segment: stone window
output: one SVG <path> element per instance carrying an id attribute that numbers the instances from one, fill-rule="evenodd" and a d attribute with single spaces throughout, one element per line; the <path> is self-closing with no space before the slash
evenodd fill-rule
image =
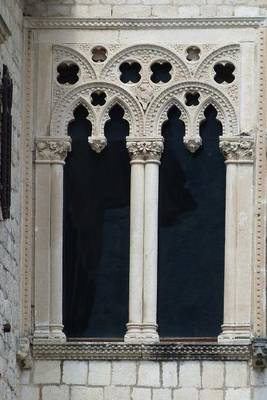
<path id="1" fill-rule="evenodd" d="M 48 134 L 36 137 L 35 192 L 35 317 L 34 340 L 66 341 L 65 332 L 69 337 L 122 338 L 126 321 L 124 341 L 128 343 L 158 343 L 161 337 L 217 337 L 220 342 L 248 343 L 252 335 L 252 291 L 254 140 L 254 135 L 243 121 L 246 97 L 240 99 L 238 85 L 248 94 L 246 83 L 240 76 L 240 63 L 246 69 L 252 53 L 250 44 L 204 45 L 190 43 L 160 46 L 156 44 L 108 45 L 81 43 L 77 46 L 64 44 L 53 46 L 53 69 L 51 87 L 51 118 Z M 79 81 L 72 86 L 58 83 L 57 68 L 65 59 L 79 66 Z M 97 283 L 94 275 L 102 262 Z M 113 243 L 121 243 L 121 248 L 116 249 Z M 62 314 L 62 300 L 64 304 L 64 320 Z M 90 262 L 93 268 L 85 270 Z M 118 307 L 112 307 L 113 299 Z M 204 286 L 205 296 L 200 293 Z"/>

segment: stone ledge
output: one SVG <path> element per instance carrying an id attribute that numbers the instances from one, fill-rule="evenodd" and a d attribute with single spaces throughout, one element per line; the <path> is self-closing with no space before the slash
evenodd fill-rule
<path id="1" fill-rule="evenodd" d="M 142 18 L 81 18 L 59 17 L 26 17 L 24 20 L 25 27 L 29 29 L 133 29 L 170 28 L 230 28 L 234 27 L 241 28 L 248 27 L 255 28 L 263 25 L 266 17 L 222 17 L 206 18 L 202 17 L 196 18 L 156 18 L 152 17 Z"/>
<path id="2" fill-rule="evenodd" d="M 250 359 L 251 350 L 249 345 L 227 345 L 210 343 L 200 344 L 168 344 L 138 345 L 119 343 L 108 343 L 69 342 L 62 344 L 43 343 L 33 344 L 32 350 L 34 359 L 59 360 L 154 360 L 158 361 L 173 360 L 223 360 L 246 361 Z"/>

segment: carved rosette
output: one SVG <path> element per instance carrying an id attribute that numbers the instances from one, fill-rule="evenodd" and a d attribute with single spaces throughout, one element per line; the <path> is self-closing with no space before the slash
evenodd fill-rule
<path id="1" fill-rule="evenodd" d="M 153 160 L 160 161 L 164 146 L 162 140 L 157 140 L 153 141 L 137 141 L 127 142 L 127 144 L 126 144 L 131 160 L 145 160 L 143 161 Z"/>
<path id="2" fill-rule="evenodd" d="M 105 136 L 97 137 L 90 136 L 88 139 L 88 142 L 92 150 L 93 150 L 97 153 L 101 153 L 103 149 L 107 146 L 107 140 Z"/>
<path id="3" fill-rule="evenodd" d="M 202 144 L 202 140 L 200 136 L 193 136 L 185 135 L 183 141 L 186 147 L 189 152 L 194 153 L 199 149 Z"/>
<path id="4" fill-rule="evenodd" d="M 71 151 L 71 145 L 70 138 L 39 138 L 36 143 L 36 161 L 39 162 L 45 161 L 54 162 L 64 162 L 68 152 Z"/>
<path id="5" fill-rule="evenodd" d="M 253 162 L 254 156 L 254 141 L 252 137 L 244 138 L 235 138 L 237 139 L 229 138 L 227 139 L 222 137 L 220 140 L 220 148 L 223 154 L 226 161 L 246 161 Z"/>

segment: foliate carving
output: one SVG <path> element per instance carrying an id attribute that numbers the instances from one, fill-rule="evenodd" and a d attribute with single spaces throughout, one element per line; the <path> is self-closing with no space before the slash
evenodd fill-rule
<path id="1" fill-rule="evenodd" d="M 126 145 L 130 156 L 132 160 L 142 159 L 143 160 L 151 160 L 151 159 L 159 161 L 164 147 L 162 139 L 161 141 L 157 140 L 158 141 L 137 141 L 127 142 L 127 144 Z"/>
<path id="2" fill-rule="evenodd" d="M 183 139 L 183 141 L 186 147 L 191 153 L 195 153 L 200 147 L 202 144 L 202 140 L 200 136 L 194 135 L 196 136 L 185 135 Z"/>
<path id="3" fill-rule="evenodd" d="M 154 90 L 150 84 L 149 82 L 143 82 L 136 88 L 135 93 L 135 94 L 137 98 L 141 104 L 145 112 L 149 104 L 152 100 L 154 96 Z"/>
<path id="4" fill-rule="evenodd" d="M 36 145 L 36 161 L 64 161 L 67 155 L 71 148 L 70 138 L 38 138 Z"/>
<path id="5" fill-rule="evenodd" d="M 107 146 L 107 138 L 106 140 L 105 136 L 97 137 L 91 136 L 88 138 L 88 142 L 91 148 L 97 153 L 101 153 L 103 149 Z"/>
<path id="6" fill-rule="evenodd" d="M 253 161 L 254 151 L 254 142 L 251 137 L 246 139 L 238 138 L 235 139 L 231 138 L 225 138 L 221 137 L 220 142 L 220 148 L 226 160 L 247 161 Z"/>

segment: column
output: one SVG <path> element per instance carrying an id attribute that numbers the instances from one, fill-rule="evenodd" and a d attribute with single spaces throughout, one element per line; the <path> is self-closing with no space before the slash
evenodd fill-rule
<path id="1" fill-rule="evenodd" d="M 144 236 L 144 282 L 143 297 L 144 301 L 143 306 L 143 324 L 142 328 L 143 336 L 143 341 L 146 343 L 155 343 L 159 342 L 159 337 L 157 331 L 157 277 L 158 243 L 158 202 L 159 180 L 159 169 L 161 154 L 163 150 L 163 139 L 159 139 L 146 143 L 145 183 Z"/>
<path id="2" fill-rule="evenodd" d="M 237 138 L 231 137 L 229 138 L 221 137 L 220 146 L 225 158 L 226 168 L 226 206 L 225 229 L 225 276 L 224 299 L 224 319 L 222 327 L 222 332 L 218 338 L 218 341 L 224 343 L 249 343 L 252 336 L 252 317 L 251 313 L 252 295 L 252 273 L 253 227 L 253 172 L 254 142 L 252 137 L 243 135 Z"/>
<path id="3" fill-rule="evenodd" d="M 36 212 L 36 246 L 35 269 L 35 332 L 34 336 L 35 340 L 44 338 L 44 335 L 40 335 L 40 323 L 45 314 L 46 328 L 46 338 L 57 341 L 65 341 L 65 336 L 62 331 L 63 327 L 62 320 L 62 301 L 63 297 L 62 284 L 62 277 L 63 273 L 62 262 L 63 191 L 63 167 L 65 158 L 71 147 L 70 142 L 70 138 L 38 138 L 36 146 Z M 43 176 L 45 179 L 38 184 L 38 176 Z M 42 262 L 38 261 L 41 256 Z"/>
<path id="4" fill-rule="evenodd" d="M 125 342 L 136 343 L 140 343 L 142 340 L 142 328 L 143 286 L 143 247 L 144 225 L 144 193 L 145 187 L 144 183 L 145 165 L 143 147 L 139 142 L 131 141 L 128 138 L 127 142 L 127 146 L 131 160 L 131 183 L 130 206 L 130 255 L 129 288 L 129 321 L 127 324 L 127 332 L 125 336 Z"/>

